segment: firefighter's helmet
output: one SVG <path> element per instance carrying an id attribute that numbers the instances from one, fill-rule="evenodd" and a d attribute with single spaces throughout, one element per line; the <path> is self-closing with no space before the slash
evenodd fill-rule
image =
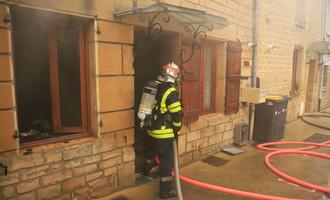
<path id="1" fill-rule="evenodd" d="M 173 62 L 172 62 L 162 67 L 162 75 L 165 79 L 165 81 L 167 80 L 174 80 L 174 81 L 178 78 L 180 71 L 179 67 Z M 169 81 L 171 82 L 173 81 Z"/>

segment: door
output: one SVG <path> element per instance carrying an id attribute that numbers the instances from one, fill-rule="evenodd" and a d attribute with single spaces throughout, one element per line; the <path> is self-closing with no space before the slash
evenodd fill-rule
<path id="1" fill-rule="evenodd" d="M 317 99 L 317 73 L 316 60 L 310 60 L 309 65 L 308 82 L 307 87 L 306 102 L 306 106 L 305 108 L 306 112 L 312 112 L 316 111 Z"/>
<path id="2" fill-rule="evenodd" d="M 160 73 L 161 67 L 172 61 L 176 62 L 179 57 L 178 50 L 179 39 L 178 34 L 174 33 L 167 32 L 163 32 L 155 37 L 156 38 L 149 39 L 145 37 L 145 29 L 139 28 L 135 30 L 134 37 L 134 61 L 135 77 L 134 76 L 135 91 L 135 142 L 134 146 L 136 155 L 135 165 L 136 173 L 142 172 L 143 166 L 143 161 L 145 146 L 144 142 L 145 140 L 146 132 L 140 129 L 140 121 L 137 115 L 144 85 L 148 81 L 156 78 Z"/>

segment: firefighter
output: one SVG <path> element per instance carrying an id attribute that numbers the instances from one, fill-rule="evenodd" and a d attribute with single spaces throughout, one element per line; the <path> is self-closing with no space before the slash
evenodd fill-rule
<path id="1" fill-rule="evenodd" d="M 174 86 L 179 74 L 179 67 L 173 62 L 162 67 L 161 75 L 157 79 L 158 87 L 155 101 L 152 112 L 152 125 L 147 131 L 146 145 L 147 145 L 144 162 L 144 175 L 148 176 L 153 165 L 155 155 L 159 155 L 160 165 L 160 182 L 159 197 L 163 199 L 176 196 L 176 192 L 175 188 L 172 184 L 172 177 L 171 175 L 173 167 L 173 153 L 172 144 L 174 139 L 178 139 L 179 132 L 181 128 L 182 112 L 181 102 L 180 101 L 178 92 Z"/>

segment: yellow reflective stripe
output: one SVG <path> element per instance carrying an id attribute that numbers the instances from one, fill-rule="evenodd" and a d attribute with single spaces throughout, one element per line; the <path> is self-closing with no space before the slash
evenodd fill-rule
<path id="1" fill-rule="evenodd" d="M 160 106 L 161 104 L 161 109 L 160 109 L 162 114 L 166 112 L 167 111 L 166 104 L 165 102 L 167 98 L 170 94 L 172 92 L 176 90 L 174 87 L 172 87 L 168 89 L 164 94 L 162 98 L 161 102 Z"/>
<path id="2" fill-rule="evenodd" d="M 178 102 L 173 103 L 168 106 L 169 110 L 170 109 L 177 107 L 182 105 L 181 104 L 178 100 Z"/>
<path id="3" fill-rule="evenodd" d="M 174 138 L 174 133 L 166 134 L 157 135 L 150 133 L 149 134 L 150 136 L 154 138 L 160 139 L 173 138 Z"/>
<path id="4" fill-rule="evenodd" d="M 169 129 L 164 129 L 152 130 L 148 130 L 149 133 L 158 134 L 162 134 L 173 133 L 173 129 L 171 128 Z"/>
<path id="5" fill-rule="evenodd" d="M 165 129 L 165 126 L 162 126 L 161 129 L 155 130 L 148 130 L 148 134 L 153 137 L 156 138 L 162 139 L 169 138 L 173 138 L 174 136 L 173 130 L 172 128 L 168 129 Z"/>
<path id="6" fill-rule="evenodd" d="M 166 106 L 165 108 L 160 108 L 160 110 L 162 114 L 166 112 L 167 110 Z"/>
<path id="7" fill-rule="evenodd" d="M 177 127 L 181 126 L 181 122 L 173 122 L 173 125 Z"/>
<path id="8" fill-rule="evenodd" d="M 171 109 L 169 109 L 169 112 L 174 113 L 182 110 L 181 106 L 178 106 L 178 107 Z"/>

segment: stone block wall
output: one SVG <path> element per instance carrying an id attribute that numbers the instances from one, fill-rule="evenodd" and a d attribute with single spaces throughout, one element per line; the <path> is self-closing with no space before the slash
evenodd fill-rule
<path id="1" fill-rule="evenodd" d="M 235 125 L 243 122 L 248 123 L 248 109 L 241 109 L 239 113 L 236 114 L 226 115 L 219 113 L 210 114 L 206 115 L 200 117 L 198 121 L 183 126 L 181 135 L 179 138 L 179 165 L 186 165 L 194 161 L 200 160 L 220 151 L 223 147 L 228 146 L 233 144 L 234 138 L 234 129 Z"/>
<path id="2" fill-rule="evenodd" d="M 90 138 L 74 140 L 68 143 L 58 143 L 31 148 L 33 153 L 26 155 L 23 152 L 18 154 L 11 152 L 1 154 L 1 160 L 5 160 L 10 167 L 8 177 L 0 176 L 0 199 L 18 200 L 51 199 L 95 199 L 109 194 L 115 191 L 132 185 L 135 181 L 135 166 L 134 162 L 135 156 L 133 147 L 131 145 L 134 143 L 133 130 L 125 130 L 103 135 L 99 139 Z"/>

